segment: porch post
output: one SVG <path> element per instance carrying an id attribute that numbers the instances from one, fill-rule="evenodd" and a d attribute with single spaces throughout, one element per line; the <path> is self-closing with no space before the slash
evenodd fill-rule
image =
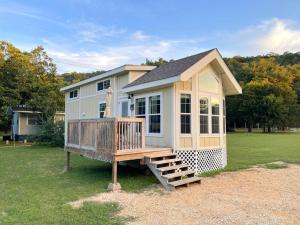
<path id="1" fill-rule="evenodd" d="M 117 164 L 118 162 L 115 155 L 117 153 L 118 147 L 118 137 L 119 139 L 118 132 L 118 121 L 115 117 L 114 122 L 114 131 L 113 138 L 114 136 L 113 147 L 113 153 L 112 170 L 112 183 L 109 184 L 107 189 L 109 190 L 107 191 L 119 191 L 121 190 L 121 186 L 117 181 Z"/>
<path id="2" fill-rule="evenodd" d="M 115 184 L 117 183 L 117 161 L 114 161 L 112 167 L 112 183 Z"/>

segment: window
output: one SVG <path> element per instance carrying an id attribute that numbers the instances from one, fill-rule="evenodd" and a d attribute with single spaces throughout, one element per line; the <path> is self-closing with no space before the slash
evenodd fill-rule
<path id="1" fill-rule="evenodd" d="M 99 118 L 104 118 L 104 115 L 106 107 L 106 103 L 100 103 L 99 106 Z"/>
<path id="2" fill-rule="evenodd" d="M 213 73 L 207 73 L 200 76 L 199 77 L 199 90 L 201 91 L 213 93 L 219 93 L 219 83 L 217 79 Z"/>
<path id="3" fill-rule="evenodd" d="M 121 102 L 121 116 L 124 117 L 128 117 L 128 101 L 125 101 Z"/>
<path id="4" fill-rule="evenodd" d="M 149 99 L 149 133 L 160 133 L 160 124 L 161 120 L 160 109 L 160 95 L 156 95 L 158 96 L 150 96 Z"/>
<path id="5" fill-rule="evenodd" d="M 183 134 L 190 134 L 191 132 L 191 95 L 189 94 L 181 94 L 180 105 L 181 110 L 180 108 L 181 116 L 180 114 L 181 132 Z"/>
<path id="6" fill-rule="evenodd" d="M 72 90 L 74 91 L 70 91 L 69 94 L 69 99 L 73 99 L 78 97 L 78 90 Z"/>
<path id="7" fill-rule="evenodd" d="M 41 125 L 42 123 L 42 121 L 40 115 L 36 114 L 27 114 L 28 118 L 28 125 Z"/>
<path id="8" fill-rule="evenodd" d="M 98 82 L 97 85 L 97 91 L 102 91 L 108 89 L 110 86 L 110 80 L 103 80 L 105 81 Z"/>
<path id="9" fill-rule="evenodd" d="M 200 134 L 208 134 L 209 132 L 209 127 L 208 123 L 209 119 L 208 120 L 209 116 L 208 99 L 207 97 L 204 97 L 200 98 Z"/>
<path id="10" fill-rule="evenodd" d="M 150 96 L 137 98 L 135 100 L 135 117 L 140 118 L 145 118 L 147 131 L 148 134 L 160 134 L 162 129 L 161 126 L 162 121 L 161 120 L 161 95 L 154 95 Z"/>
<path id="11" fill-rule="evenodd" d="M 145 118 L 146 116 L 146 99 L 144 98 L 137 98 L 135 101 L 135 114 L 137 118 Z"/>
<path id="12" fill-rule="evenodd" d="M 219 104 L 219 99 L 215 98 L 212 98 L 211 103 L 212 115 L 211 119 L 212 123 L 212 133 L 214 134 L 219 133 Z"/>
<path id="13" fill-rule="evenodd" d="M 226 103 L 224 98 L 223 100 L 223 132 L 225 135 L 226 131 Z"/>

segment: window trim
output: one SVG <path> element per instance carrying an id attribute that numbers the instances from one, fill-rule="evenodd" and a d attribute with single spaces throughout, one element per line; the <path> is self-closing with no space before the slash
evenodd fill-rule
<path id="1" fill-rule="evenodd" d="M 200 136 L 205 136 L 210 135 L 210 110 L 211 112 L 210 105 L 210 96 L 206 95 L 200 95 L 198 101 L 198 109 L 199 123 L 198 121 L 199 125 L 199 129 L 198 131 Z M 199 132 L 201 131 L 201 115 L 203 116 L 207 116 L 208 120 L 208 131 L 207 133 L 203 133 Z M 207 98 L 207 107 L 208 111 L 207 114 L 205 114 L 201 113 L 200 109 L 201 105 L 200 100 L 203 98 Z"/>
<path id="2" fill-rule="evenodd" d="M 222 99 L 222 118 L 223 128 L 222 132 L 224 133 L 222 133 L 225 137 L 226 135 L 227 131 L 226 133 L 227 126 L 226 121 L 227 123 L 226 119 L 227 115 L 226 108 L 226 100 L 224 96 Z"/>
<path id="3" fill-rule="evenodd" d="M 146 126 L 145 134 L 146 132 L 145 136 L 152 137 L 163 137 L 163 114 L 164 110 L 163 103 L 163 96 L 162 92 L 154 92 L 152 93 L 139 95 L 135 95 L 134 98 L 134 117 L 139 116 L 137 115 L 136 114 L 135 108 L 136 106 L 136 99 L 143 98 L 145 98 L 145 128 Z M 149 97 L 153 96 L 157 96 L 159 95 L 160 97 L 160 118 L 161 116 L 160 125 L 160 133 L 150 133 L 149 130 Z"/>
<path id="4" fill-rule="evenodd" d="M 210 117 L 210 121 L 211 125 L 209 126 L 211 126 L 210 133 L 212 135 L 216 135 L 218 136 L 222 134 L 224 132 L 222 131 L 221 130 L 221 125 L 220 121 L 221 115 L 222 117 L 220 110 L 221 112 L 221 105 L 220 96 L 211 96 L 210 99 L 210 111 L 211 109 Z M 218 100 L 218 113 L 217 115 L 212 113 L 212 109 L 213 105 L 212 104 L 212 99 L 214 98 Z M 213 126 L 212 121 L 213 117 L 217 117 L 218 119 L 218 131 L 217 133 L 213 133 Z"/>
<path id="5" fill-rule="evenodd" d="M 105 89 L 104 87 L 104 83 L 105 81 L 109 81 L 110 83 L 110 88 L 111 86 L 111 79 L 103 79 L 105 80 L 101 80 L 97 82 L 96 83 L 96 93 L 101 94 L 107 93 L 106 92 L 108 88 Z M 98 85 L 99 83 L 103 83 L 103 89 L 102 90 L 98 90 Z"/>
<path id="6" fill-rule="evenodd" d="M 34 115 L 38 116 L 40 114 L 31 113 L 27 113 L 27 121 L 26 125 L 29 126 L 41 126 L 42 125 L 42 121 L 41 120 L 41 124 L 29 124 L 29 115 Z"/>
<path id="7" fill-rule="evenodd" d="M 68 101 L 71 101 L 79 99 L 80 94 L 80 90 L 78 89 L 74 89 L 72 90 L 66 93 L 68 93 Z M 77 91 L 77 97 L 72 97 L 71 99 L 70 94 L 71 92 L 75 92 L 73 91 Z"/>
<path id="8" fill-rule="evenodd" d="M 179 137 L 192 137 L 192 96 L 193 98 L 192 93 L 192 91 L 185 90 L 181 90 L 180 92 L 179 90 L 179 100 L 178 98 L 179 105 L 178 103 L 179 107 L 178 111 L 179 113 Z M 181 114 L 182 116 L 181 109 L 181 95 L 184 94 L 189 94 L 191 97 L 191 113 L 188 114 L 191 116 L 191 128 L 190 126 L 191 132 L 189 133 L 181 133 Z M 186 112 L 185 115 L 187 115 Z"/>
<path id="9" fill-rule="evenodd" d="M 106 102 L 104 101 L 99 101 L 98 104 L 98 114 L 97 118 L 100 118 L 101 120 L 100 113 L 101 112 L 103 111 L 100 111 L 100 104 L 106 104 Z M 106 118 L 104 116 L 101 118 Z M 104 112 L 105 114 L 105 109 Z M 106 108 L 106 107 L 105 106 L 105 108 Z"/>
<path id="10" fill-rule="evenodd" d="M 214 94 L 210 94 L 203 92 L 199 92 L 198 99 L 198 108 L 197 110 L 199 118 L 199 126 L 200 126 L 200 98 L 205 97 L 209 98 L 208 99 L 208 112 L 209 112 L 208 116 L 209 124 L 208 122 L 209 127 L 208 128 L 209 132 L 204 134 L 202 133 L 200 133 L 200 127 L 199 127 L 198 134 L 200 137 L 220 137 L 223 133 L 223 131 L 221 129 L 221 122 L 223 121 L 220 121 L 222 118 L 221 109 L 222 111 L 221 104 L 221 100 L 223 99 L 220 95 Z M 219 100 L 219 133 L 212 133 L 212 113 L 211 100 L 212 98 L 216 98 Z"/>

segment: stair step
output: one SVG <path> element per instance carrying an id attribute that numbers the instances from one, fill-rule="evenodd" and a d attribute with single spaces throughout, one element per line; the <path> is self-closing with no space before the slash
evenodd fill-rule
<path id="1" fill-rule="evenodd" d="M 179 164 L 181 165 L 177 165 L 165 167 L 157 168 L 159 171 L 164 172 L 172 170 L 181 169 L 188 168 L 188 166 L 183 164 Z"/>
<path id="2" fill-rule="evenodd" d="M 181 180 L 170 182 L 168 183 L 172 186 L 176 187 L 189 184 L 192 183 L 197 183 L 195 182 L 200 183 L 201 181 L 201 179 L 200 178 L 195 176 L 195 177 L 186 178 Z"/>
<path id="3" fill-rule="evenodd" d="M 192 175 L 195 173 L 192 171 L 188 170 L 186 171 L 176 172 L 174 173 L 163 175 L 164 178 L 171 179 L 178 177 L 186 176 L 188 175 Z"/>
<path id="4" fill-rule="evenodd" d="M 176 154 L 172 153 L 170 153 L 166 154 L 157 155 L 150 157 L 146 157 L 150 159 L 150 161 L 156 161 L 156 159 L 161 158 L 168 157 L 172 157 L 176 158 Z"/>
<path id="5" fill-rule="evenodd" d="M 165 160 L 161 160 L 150 162 L 151 164 L 158 165 L 169 163 L 175 162 L 173 163 L 178 162 L 182 162 L 182 160 L 180 159 L 167 159 Z"/>

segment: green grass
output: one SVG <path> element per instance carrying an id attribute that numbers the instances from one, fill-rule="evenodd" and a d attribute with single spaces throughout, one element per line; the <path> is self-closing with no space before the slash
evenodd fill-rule
<path id="1" fill-rule="evenodd" d="M 65 158 L 62 149 L 36 146 L 29 147 L 5 148 L 0 150 L 0 224 L 29 224 L 33 225 L 60 224 L 121 224 L 125 220 L 115 215 L 119 209 L 117 204 L 86 204 L 79 209 L 73 209 L 65 203 L 106 191 L 107 186 L 111 179 L 111 167 L 109 164 L 87 159 L 76 155 L 71 155 L 71 164 L 73 168 L 69 173 L 62 173 Z M 146 187 L 157 182 L 153 176 L 146 176 L 141 172 L 135 169 L 126 168 L 122 168 L 119 174 L 119 180 L 124 191 L 136 191 Z"/>
<path id="2" fill-rule="evenodd" d="M 268 169 L 281 169 L 288 168 L 288 165 L 284 164 L 269 163 L 267 164 L 265 164 L 264 167 Z"/>
<path id="3" fill-rule="evenodd" d="M 113 203 L 103 204 L 95 204 L 89 203 L 78 209 L 73 209 L 66 203 L 101 192 L 105 192 L 108 184 L 111 180 L 111 165 L 71 154 L 71 162 L 72 170 L 67 173 L 62 173 L 65 159 L 64 152 L 59 148 L 53 148 L 38 146 L 31 147 L 0 148 L 0 224 L 14 225 L 19 224 L 41 225 L 54 224 L 65 225 L 70 224 L 75 225 L 80 224 L 121 224 L 128 219 L 116 215 L 119 209 L 118 205 Z M 228 165 L 224 170 L 231 171 L 248 168 L 254 165 L 266 164 L 266 168 L 275 168 L 272 162 L 279 161 L 290 163 L 300 163 L 300 134 L 260 134 L 235 133 L 227 135 L 228 145 Z M 119 180 L 124 191 L 138 191 L 158 181 L 152 176 L 145 176 L 140 170 L 123 167 L 119 167 Z M 219 173 L 222 171 L 215 171 L 204 175 L 211 176 Z"/>
<path id="4" fill-rule="evenodd" d="M 255 165 L 271 163 L 277 161 L 283 161 L 289 163 L 300 163 L 300 133 L 276 133 L 268 134 L 254 133 L 250 134 L 246 133 L 232 133 L 227 135 L 228 149 L 228 164 L 225 170 L 228 171 L 233 171 L 241 169 L 245 169 Z"/>

